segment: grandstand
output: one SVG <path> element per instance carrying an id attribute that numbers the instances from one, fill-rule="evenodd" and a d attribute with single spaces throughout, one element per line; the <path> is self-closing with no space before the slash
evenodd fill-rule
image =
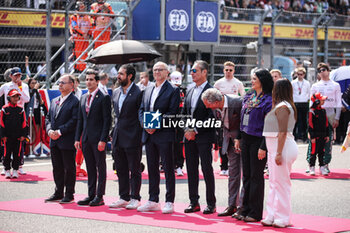
<path id="1" fill-rule="evenodd" d="M 315 62 L 326 61 L 334 68 L 349 63 L 350 31 L 350 22 L 349 7 L 345 1 L 339 1 L 339 6 L 334 4 L 330 1 L 303 1 L 305 5 L 301 5 L 296 1 L 265 1 L 222 1 L 212 1 L 218 2 L 220 11 L 219 16 L 219 41 L 210 45 L 205 43 L 179 42 L 141 39 L 147 43 L 151 44 L 164 55 L 161 59 L 168 63 L 173 58 L 179 63 L 182 59 L 191 61 L 201 58 L 211 63 L 212 69 L 211 82 L 222 76 L 222 65 L 227 59 L 236 63 L 236 72 L 235 76 L 245 81 L 249 80 L 250 70 L 257 66 L 268 68 L 273 68 L 274 60 L 270 57 L 286 57 L 296 61 L 310 61 L 313 67 Z M 74 14 L 74 4 L 70 1 L 51 1 L 51 36 L 47 37 L 46 30 L 46 21 L 47 7 L 42 0 L 3 0 L 0 5 L 0 80 L 3 81 L 3 74 L 6 69 L 15 65 L 25 70 L 25 56 L 29 56 L 29 68 L 32 76 L 38 77 L 38 67 L 46 61 L 46 56 L 50 53 L 51 63 L 51 80 L 57 79 L 63 67 L 72 66 L 75 61 L 72 56 L 72 44 L 67 37 L 68 26 L 65 17 L 65 13 Z M 132 39 L 136 15 L 144 5 L 160 1 L 150 0 L 107 0 L 115 13 L 111 27 L 112 31 L 111 38 L 118 39 Z M 50 42 L 51 49 L 48 54 L 47 41 Z M 92 1 L 85 1 L 87 6 L 91 6 Z M 266 10 L 265 5 L 271 5 L 271 9 Z M 93 17 L 99 14 L 85 13 Z M 161 16 L 149 14 L 149 18 Z M 323 4 L 322 9 L 318 7 L 320 2 Z M 145 65 L 140 65 L 140 70 L 144 69 Z M 105 66 L 104 69 L 111 69 L 111 66 Z M 316 38 L 314 31 L 317 31 Z M 276 33 L 271 33 L 272 29 Z M 94 42 L 90 38 L 90 43 Z"/>

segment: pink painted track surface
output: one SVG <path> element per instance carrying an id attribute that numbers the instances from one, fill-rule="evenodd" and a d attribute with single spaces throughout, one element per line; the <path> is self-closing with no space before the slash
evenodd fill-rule
<path id="1" fill-rule="evenodd" d="M 0 210 L 27 213 L 39 214 L 96 220 L 125 223 L 152 226 L 180 229 L 188 230 L 225 233 L 226 232 L 258 231 L 269 232 L 337 232 L 350 230 L 350 219 L 333 218 L 327 217 L 294 214 L 292 218 L 293 226 L 285 229 L 279 229 L 271 227 L 264 227 L 259 223 L 247 223 L 236 220 L 230 217 L 219 217 L 215 214 L 211 215 L 204 215 L 200 212 L 188 214 L 183 213 L 186 204 L 175 203 L 175 212 L 172 214 L 162 214 L 160 211 L 156 212 L 140 213 L 135 210 L 115 209 L 108 208 L 108 206 L 92 207 L 79 206 L 75 203 L 62 205 L 57 203 L 44 203 L 44 198 L 37 199 L 32 199 L 0 202 Z M 107 205 L 114 201 L 115 198 L 105 197 L 105 201 Z M 75 200 L 77 201 L 85 197 L 82 195 L 75 195 Z M 221 212 L 224 208 L 222 207 L 217 209 Z"/>

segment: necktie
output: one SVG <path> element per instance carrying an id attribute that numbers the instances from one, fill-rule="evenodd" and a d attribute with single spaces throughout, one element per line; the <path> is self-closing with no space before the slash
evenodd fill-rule
<path id="1" fill-rule="evenodd" d="M 216 111 L 216 119 L 221 120 L 222 120 L 222 116 L 221 111 L 217 110 Z"/>
<path id="2" fill-rule="evenodd" d="M 89 94 L 87 101 L 86 112 L 88 115 L 90 108 L 90 103 L 92 96 L 92 94 Z"/>

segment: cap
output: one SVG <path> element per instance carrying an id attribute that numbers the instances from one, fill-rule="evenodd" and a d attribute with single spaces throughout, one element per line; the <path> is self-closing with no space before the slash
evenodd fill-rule
<path id="1" fill-rule="evenodd" d="M 314 94 L 311 96 L 311 101 L 314 102 L 318 99 L 319 100 L 325 100 L 329 97 L 325 96 L 324 96 L 320 93 L 318 92 Z"/>
<path id="2" fill-rule="evenodd" d="M 13 89 L 9 91 L 8 96 L 11 97 L 17 95 L 21 96 L 21 95 L 18 91 L 17 89 Z"/>
<path id="3" fill-rule="evenodd" d="M 11 75 L 23 74 L 21 72 L 21 69 L 19 67 L 15 67 L 11 69 Z"/>
<path id="4" fill-rule="evenodd" d="M 181 85 L 182 83 L 182 74 L 178 71 L 173 71 L 170 75 L 170 80 L 172 84 L 177 85 Z"/>

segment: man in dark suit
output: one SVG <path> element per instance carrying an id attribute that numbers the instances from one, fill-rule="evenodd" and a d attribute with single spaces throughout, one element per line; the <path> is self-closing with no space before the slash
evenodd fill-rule
<path id="1" fill-rule="evenodd" d="M 203 212 L 203 214 L 211 214 L 216 212 L 215 184 L 212 163 L 212 153 L 211 155 L 212 144 L 215 138 L 215 128 L 189 128 L 185 128 L 185 144 L 186 164 L 188 176 L 188 180 L 190 204 L 184 211 L 186 213 L 190 213 L 200 211 L 198 190 L 199 180 L 198 168 L 199 164 L 199 159 L 200 157 L 202 170 L 204 176 L 206 187 L 206 196 L 207 206 Z M 183 115 L 190 116 L 191 120 L 200 121 L 204 121 L 214 117 L 212 110 L 206 108 L 201 98 L 201 94 L 207 89 L 212 87 L 207 80 L 208 69 L 209 67 L 207 62 L 200 60 L 194 62 L 194 64 L 191 70 L 192 79 L 196 85 L 193 88 L 189 90 L 185 100 Z"/>
<path id="2" fill-rule="evenodd" d="M 142 93 L 138 86 L 133 83 L 136 73 L 135 68 L 131 65 L 124 65 L 119 68 L 117 79 L 120 87 L 114 90 L 112 99 L 115 115 L 115 124 L 113 132 L 113 139 L 112 144 L 113 148 L 112 155 L 115 161 L 118 178 L 120 199 L 108 206 L 114 208 L 120 208 L 135 209 L 140 205 L 141 171 L 140 167 L 142 152 L 142 146 L 141 142 L 142 130 L 138 117 L 138 112 L 142 97 Z"/>
<path id="3" fill-rule="evenodd" d="M 138 211 L 142 212 L 149 211 L 156 211 L 160 210 L 159 197 L 159 185 L 160 181 L 159 166 L 159 158 L 161 157 L 162 165 L 165 173 L 166 183 L 166 202 L 162 212 L 165 213 L 171 213 L 175 210 L 173 205 L 175 196 L 175 180 L 173 156 L 173 151 L 172 149 L 175 138 L 175 128 L 165 128 L 161 125 L 159 129 L 152 129 L 144 127 L 144 112 L 157 112 L 152 116 L 156 117 L 156 114 L 169 115 L 175 115 L 178 113 L 180 98 L 180 94 L 179 89 L 168 82 L 167 79 L 169 71 L 166 63 L 158 62 L 153 67 L 153 75 L 156 82 L 154 87 L 146 88 L 143 96 L 139 113 L 139 118 L 141 125 L 144 129 L 142 137 L 142 142 L 145 143 L 149 178 L 149 200 L 145 205 L 138 207 Z"/>
<path id="4" fill-rule="evenodd" d="M 53 168 L 53 174 L 56 187 L 53 195 L 45 200 L 46 202 L 57 201 L 61 200 L 60 204 L 71 203 L 74 199 L 74 191 L 76 179 L 75 152 L 74 141 L 75 131 L 77 123 L 79 102 L 72 92 L 73 90 L 74 80 L 72 75 L 65 74 L 59 78 L 59 89 L 61 93 L 61 96 L 54 98 L 51 103 L 50 108 L 45 121 L 46 125 L 46 129 L 50 138 L 51 157 Z M 64 193 L 64 188 L 66 189 Z"/>
<path id="5" fill-rule="evenodd" d="M 236 212 L 239 205 L 239 192 L 241 176 L 241 168 L 240 153 L 239 142 L 240 114 L 242 106 L 242 98 L 238 96 L 228 95 L 222 95 L 220 91 L 214 88 L 210 88 L 203 93 L 201 98 L 206 107 L 214 110 L 216 118 L 223 122 L 223 133 L 222 154 L 228 154 L 228 167 L 229 173 L 228 192 L 229 190 L 228 207 L 223 212 L 218 214 L 218 216 L 232 216 Z"/>
<path id="6" fill-rule="evenodd" d="M 106 144 L 108 139 L 111 122 L 111 101 L 109 95 L 104 95 L 98 88 L 99 77 L 97 71 L 88 68 L 86 75 L 86 85 L 89 92 L 81 97 L 79 110 L 78 113 L 78 122 L 75 137 L 75 147 L 80 150 L 80 146 L 79 142 L 82 137 L 82 150 L 84 155 L 87 168 L 88 178 L 88 197 L 78 202 L 78 205 L 84 205 L 97 206 L 104 205 L 103 196 L 105 194 L 106 178 Z"/>

